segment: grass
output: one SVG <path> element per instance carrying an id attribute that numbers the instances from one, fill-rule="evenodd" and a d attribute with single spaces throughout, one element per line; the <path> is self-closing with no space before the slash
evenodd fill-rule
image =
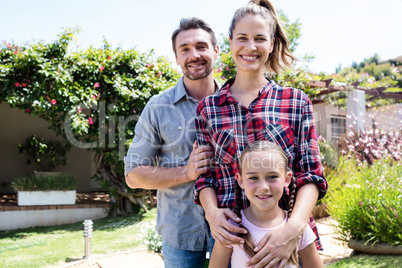
<path id="1" fill-rule="evenodd" d="M 71 224 L 49 227 L 41 227 L 0 232 L 0 267 L 40 267 L 56 265 L 60 265 L 64 263 L 82 259 L 84 254 L 83 222 Z M 151 222 L 156 220 L 156 207 L 147 213 L 126 217 L 109 218 L 98 220 L 94 220 L 94 231 L 91 240 L 91 251 L 92 255 L 107 254 L 134 249 L 144 245 L 144 229 L 146 224 L 150 229 Z"/>
<path id="2" fill-rule="evenodd" d="M 357 255 L 337 262 L 332 264 L 325 267 L 332 268 L 387 268 L 398 268 L 402 267 L 402 256 L 398 255 L 399 256 L 388 256 L 372 255 L 360 254 L 362 255 Z"/>
<path id="3" fill-rule="evenodd" d="M 0 267 L 40 267 L 61 265 L 76 260 L 82 259 L 84 255 L 84 248 L 83 225 L 80 221 L 79 223 L 49 227 L 32 228 L 2 232 L 0 232 Z M 144 246 L 144 238 L 146 235 L 145 227 L 152 228 L 150 222 L 156 220 L 156 208 L 152 208 L 148 213 L 126 217 L 108 218 L 94 221 L 94 231 L 91 240 L 91 251 L 92 255 L 108 254 L 135 249 Z M 388 267 L 393 268 L 402 267 L 402 256 L 379 256 L 360 254 L 337 262 L 326 266 L 329 268 L 371 268 Z"/>

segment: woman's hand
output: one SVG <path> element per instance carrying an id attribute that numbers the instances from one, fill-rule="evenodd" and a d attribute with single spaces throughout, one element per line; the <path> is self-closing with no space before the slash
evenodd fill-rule
<path id="1" fill-rule="evenodd" d="M 235 244 L 244 243 L 244 239 L 241 238 L 236 235 L 238 233 L 247 233 L 246 229 L 241 228 L 229 222 L 229 219 L 240 224 L 241 220 L 234 212 L 227 208 L 216 208 L 216 207 L 208 210 L 206 214 L 206 218 L 210 225 L 211 233 L 215 240 L 224 245 L 228 245 Z"/>
<path id="2" fill-rule="evenodd" d="M 284 268 L 290 256 L 296 247 L 302 234 L 303 234 L 306 225 L 299 225 L 301 224 L 294 225 L 289 221 L 281 227 L 275 229 L 275 231 L 269 232 L 261 239 L 257 245 L 256 250 L 257 254 L 247 262 L 247 266 L 255 265 L 254 268 L 259 268 L 263 267 L 268 268 L 272 268 L 279 264 L 278 268 Z"/>

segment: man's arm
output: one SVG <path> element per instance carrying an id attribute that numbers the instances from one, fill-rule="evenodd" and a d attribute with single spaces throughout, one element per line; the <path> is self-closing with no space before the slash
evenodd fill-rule
<path id="1" fill-rule="evenodd" d="M 198 146 L 197 140 L 193 145 L 193 150 L 190 156 L 187 166 L 183 166 L 171 168 L 167 168 L 161 167 L 144 165 L 135 167 L 130 171 L 126 177 L 126 183 L 130 188 L 159 189 L 171 187 L 195 180 L 203 173 L 209 170 L 211 159 L 214 154 L 212 150 L 209 146 Z"/>

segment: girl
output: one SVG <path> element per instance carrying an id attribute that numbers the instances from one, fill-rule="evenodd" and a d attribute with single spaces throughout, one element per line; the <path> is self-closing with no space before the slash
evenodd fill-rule
<path id="1" fill-rule="evenodd" d="M 226 247 L 218 243 L 215 243 L 212 253 L 209 267 L 228 267 L 229 259 L 232 268 L 245 267 L 248 258 L 255 255 L 254 248 L 256 243 L 264 236 L 266 232 L 274 230 L 279 226 L 284 224 L 291 216 L 293 205 L 295 190 L 295 183 L 292 176 L 292 173 L 288 167 L 288 159 L 282 148 L 274 143 L 266 141 L 257 141 L 248 145 L 242 153 L 239 164 L 239 173 L 236 173 L 236 185 L 235 212 L 242 220 L 241 226 L 249 231 L 247 235 L 243 235 L 245 243 L 241 245 L 235 245 L 231 248 Z M 300 240 L 298 247 L 298 254 L 302 265 L 309 268 L 322 267 L 322 262 L 314 244 L 315 236 L 311 228 L 307 227 L 304 232 Z M 278 206 L 278 202 L 282 196 L 284 187 L 288 187 L 291 195 L 289 199 L 289 212 L 283 210 Z M 290 261 L 285 267 L 298 267 L 299 262 L 296 251 L 294 251 Z M 245 209 L 243 209 L 242 188 L 250 205 Z"/>
<path id="2" fill-rule="evenodd" d="M 307 95 L 297 89 L 282 87 L 264 76 L 264 71 L 275 72 L 290 66 L 294 58 L 289 50 L 289 44 L 272 5 L 268 0 L 253 0 L 247 5 L 237 10 L 232 20 L 229 30 L 230 46 L 233 58 L 237 66 L 237 76 L 226 83 L 217 93 L 204 99 L 198 106 L 195 122 L 197 129 L 197 139 L 199 144 L 212 146 L 215 152 L 216 166 L 196 179 L 195 190 L 195 202 L 203 206 L 206 218 L 210 225 L 212 235 L 218 242 L 226 245 L 244 242 L 244 240 L 232 233 L 242 233 L 247 231 L 230 223 L 228 219 L 240 222 L 233 210 L 235 202 L 235 175 L 238 170 L 238 159 L 247 145 L 257 140 L 268 140 L 280 145 L 289 160 L 289 167 L 295 172 L 297 191 L 297 195 L 292 218 L 274 232 L 268 232 L 256 247 L 257 254 L 247 262 L 249 266 L 273 268 L 278 262 L 280 268 L 284 267 L 290 255 L 296 247 L 308 220 L 317 237 L 317 247 L 321 249 L 315 224 L 310 216 L 316 202 L 326 194 L 327 184 L 322 171 L 311 103 Z M 279 204 L 283 209 L 287 209 L 286 193 Z"/>

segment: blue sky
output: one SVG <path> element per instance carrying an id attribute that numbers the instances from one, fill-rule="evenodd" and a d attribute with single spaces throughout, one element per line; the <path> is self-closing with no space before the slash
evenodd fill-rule
<path id="1" fill-rule="evenodd" d="M 247 0 L 141 0 L 79 0 L 22 0 L 18 1 L 0 0 L 1 15 L 0 20 L 0 39 L 9 42 L 14 41 L 18 43 L 40 40 L 50 42 L 56 39 L 62 28 L 79 26 L 82 30 L 77 37 L 77 44 L 84 49 L 90 46 L 100 47 L 104 35 L 113 46 L 119 45 L 125 49 L 134 48 L 142 52 L 154 48 L 157 55 L 168 56 L 173 62 L 174 56 L 171 47 L 170 36 L 182 17 L 198 16 L 210 24 L 218 36 L 226 33 L 235 10 L 248 2 Z M 302 35 L 299 46 L 296 51 L 296 56 L 312 53 L 317 58 L 307 66 L 314 72 L 324 71 L 331 74 L 340 63 L 345 67 L 378 53 L 381 59 L 395 58 L 402 55 L 402 0 L 337 0 L 273 0 L 275 7 L 283 10 L 293 22 L 298 18 L 302 24 Z"/>

